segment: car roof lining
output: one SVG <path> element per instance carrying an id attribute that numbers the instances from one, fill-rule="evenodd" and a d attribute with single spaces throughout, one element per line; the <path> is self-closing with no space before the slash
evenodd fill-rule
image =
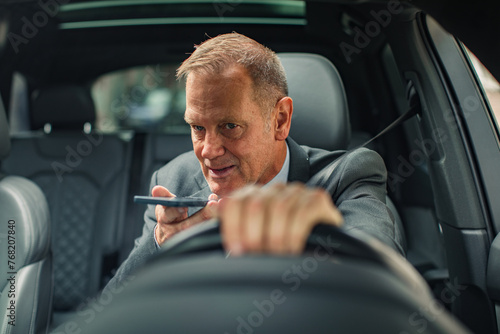
<path id="1" fill-rule="evenodd" d="M 130 7 L 140 3 L 137 1 L 74 1 L 70 4 L 61 6 L 61 12 L 55 17 L 63 28 L 92 27 L 100 24 L 115 26 L 153 24 L 178 24 L 179 18 L 189 18 L 191 23 L 203 24 L 209 22 L 214 25 L 216 19 L 225 25 L 233 23 L 242 18 L 251 24 L 273 24 L 299 25 L 304 24 L 302 1 L 270 1 L 265 6 L 263 1 L 251 1 L 232 4 L 246 10 L 226 10 L 222 18 L 213 7 L 213 1 L 190 1 L 184 6 L 180 6 L 178 1 L 154 1 L 154 9 L 161 8 L 155 6 L 163 6 L 164 10 L 168 10 L 169 18 L 157 16 L 153 19 L 147 17 L 148 13 L 141 10 L 142 19 L 107 21 L 101 18 L 112 14 L 100 14 L 100 21 L 75 21 L 78 17 L 77 13 L 80 12 L 80 17 L 93 6 L 102 12 L 105 7 L 112 8 L 115 16 L 118 8 L 123 8 L 124 12 L 130 14 Z M 495 14 L 499 12 L 500 4 L 496 3 L 485 5 L 478 3 L 449 1 L 439 2 L 424 0 L 416 0 L 411 3 L 424 10 L 436 19 L 446 29 L 462 40 L 482 61 L 495 77 L 500 78 L 500 67 L 495 56 L 500 50 L 500 45 L 491 42 L 486 49 L 479 44 L 496 39 L 498 32 Z M 309 34 L 311 29 L 317 31 L 314 27 L 316 23 L 310 22 L 314 18 L 308 15 L 309 10 L 315 7 L 321 7 L 329 10 L 334 7 L 347 8 L 346 3 L 356 8 L 369 4 L 377 6 L 392 4 L 395 0 L 377 1 L 344 1 L 334 0 L 312 1 L 305 1 L 307 8 L 306 12 Z M 31 3 L 37 10 L 38 2 L 34 0 L 20 1 L 7 1 L 3 0 L 0 4 L 22 7 L 26 7 Z M 201 11 L 185 16 L 194 7 L 189 5 L 194 3 L 203 7 Z M 213 17 L 201 16 L 202 12 L 209 9 Z M 484 26 L 488 27 L 489 35 L 485 36 L 480 30 Z M 250 9 L 250 16 L 244 17 L 246 13 Z M 281 7 L 280 2 L 287 5 Z M 152 4 L 152 0 L 145 3 Z M 472 24 L 463 24 L 470 21 Z M 154 10 L 157 15 L 159 10 Z"/>
<path id="2" fill-rule="evenodd" d="M 278 52 L 308 52 L 321 54 L 334 62 L 345 81 L 347 92 L 365 90 L 365 83 L 350 83 L 364 73 L 364 62 L 373 57 L 373 52 L 379 52 L 380 43 L 384 43 L 385 37 L 383 31 L 377 43 L 372 43 L 357 56 L 361 66 L 349 66 L 338 46 L 343 42 L 353 43 L 353 36 L 345 34 L 341 19 L 343 15 L 363 24 L 370 21 L 370 10 L 380 10 L 387 6 L 390 1 L 328 1 L 306 1 L 306 15 L 307 25 L 228 24 L 176 24 L 129 26 L 81 29 L 60 29 L 60 23 L 53 18 L 27 45 L 20 44 L 21 52 L 14 54 L 11 47 L 4 48 L 9 57 L 9 71 L 18 71 L 24 75 L 32 88 L 55 84 L 75 83 L 87 85 L 102 74 L 130 67 L 160 63 L 180 63 L 193 48 L 193 44 L 228 31 L 235 31 L 249 36 Z M 474 46 L 489 36 L 474 34 L 474 30 L 469 31 L 463 27 L 459 31 L 464 34 L 460 37 L 466 44 L 484 63 L 493 75 L 500 74 L 500 67 L 491 50 L 500 47 L 494 43 L 490 43 L 485 51 L 486 57 L 482 57 L 481 50 Z M 451 2 L 438 5 L 430 1 L 417 0 L 411 3 L 426 9 L 431 15 L 439 20 L 444 17 L 444 27 L 453 31 L 456 25 L 469 27 L 461 21 L 456 22 L 452 19 L 458 15 L 447 9 Z M 17 1 L 0 1 L 0 6 L 4 5 L 11 10 L 11 24 L 19 24 L 23 22 L 15 17 L 28 16 L 40 9 L 37 0 Z M 401 20 L 409 20 L 418 10 L 413 8 L 397 17 Z M 8 105 L 8 87 L 10 83 L 4 82 L 1 89 L 5 101 Z M 84 2 L 76 1 L 72 5 L 84 4 Z M 271 27 L 274 33 L 268 34 Z M 287 18 L 298 19 L 292 15 Z M 104 4 L 111 1 L 99 1 Z"/>
<path id="3" fill-rule="evenodd" d="M 289 19 L 293 21 L 281 21 L 298 23 L 313 6 L 319 6 L 327 8 L 331 5 L 344 7 L 347 2 L 355 7 L 359 4 L 377 4 L 381 5 L 392 1 L 307 1 L 307 10 L 305 14 L 302 1 L 268 1 L 265 6 L 263 1 L 251 1 L 241 2 L 232 5 L 246 10 L 226 10 L 223 17 L 214 9 L 212 1 L 190 1 L 185 5 L 179 5 L 179 1 L 146 1 L 147 6 L 153 4 L 151 11 L 142 8 L 139 14 L 130 14 L 130 8 L 137 5 L 139 1 L 74 1 L 70 4 L 62 5 L 59 12 L 55 18 L 66 28 L 73 27 L 78 23 L 82 26 L 92 26 L 89 21 L 83 22 L 81 19 L 87 16 L 89 10 L 94 9 L 93 14 L 96 18 L 91 20 L 97 20 L 103 24 L 111 25 L 127 24 L 153 24 L 155 21 L 148 23 L 148 16 L 152 10 L 156 19 L 156 24 L 161 23 L 157 20 L 166 13 L 170 19 L 162 22 L 169 23 L 176 22 L 175 18 L 189 18 L 194 20 L 198 17 L 205 19 L 211 16 L 222 22 L 227 19 L 230 23 L 231 17 L 236 15 L 240 18 L 245 15 L 247 19 L 253 18 L 268 19 L 259 22 L 269 23 L 271 19 Z M 464 37 L 458 36 L 465 40 L 471 40 L 471 45 L 476 44 L 470 39 L 469 26 L 464 30 L 463 15 L 469 14 L 460 14 L 458 10 L 447 10 L 449 2 L 456 8 L 459 4 L 450 1 L 446 3 L 436 4 L 432 1 L 418 0 L 413 3 L 428 12 L 452 32 L 456 31 L 462 33 Z M 473 11 L 481 14 L 481 18 L 473 18 L 484 24 L 482 18 L 485 14 L 487 20 L 492 16 L 485 6 L 475 5 Z M 145 20 L 128 20 L 111 23 L 103 19 L 108 17 L 120 19 L 120 11 L 128 15 L 125 17 L 141 18 Z M 15 2 L 19 4 L 33 4 L 37 10 L 38 2 L 32 1 Z M 197 3 L 197 7 L 204 7 L 199 12 L 193 11 L 192 3 Z M 14 1 L 3 1 L 4 4 L 14 4 Z M 467 9 L 474 5 L 467 2 Z M 104 9 L 110 7 L 110 12 Z M 163 7 L 163 11 L 157 9 Z M 93 25 L 99 25 L 95 21 Z M 475 34 L 474 39 L 479 35 Z M 258 12 L 259 17 L 255 17 Z M 311 16 L 306 19 L 311 20 Z"/>

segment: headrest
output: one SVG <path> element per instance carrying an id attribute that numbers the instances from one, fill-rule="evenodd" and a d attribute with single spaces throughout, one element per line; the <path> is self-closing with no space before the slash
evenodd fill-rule
<path id="1" fill-rule="evenodd" d="M 82 87 L 74 85 L 66 86 L 54 86 L 39 90 L 33 101 L 32 112 L 32 129 L 42 129 L 46 123 L 50 123 L 53 129 L 83 129 L 83 125 L 88 122 L 93 124 L 95 120 L 95 108 L 94 103 L 89 91 Z"/>
<path id="2" fill-rule="evenodd" d="M 7 119 L 2 100 L 0 99 L 0 160 L 2 160 L 9 154 L 10 150 L 11 143 L 10 140 L 10 134 Z"/>
<path id="3" fill-rule="evenodd" d="M 289 95 L 293 100 L 293 113 L 290 137 L 300 144 L 328 150 L 346 149 L 350 140 L 350 125 L 348 108 L 344 88 L 339 73 L 331 62 L 326 58 L 317 54 L 297 53 L 282 53 L 278 54 L 286 73 L 289 90 Z"/>

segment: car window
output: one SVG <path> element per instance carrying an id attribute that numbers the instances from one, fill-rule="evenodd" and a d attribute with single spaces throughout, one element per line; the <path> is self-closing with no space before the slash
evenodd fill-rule
<path id="1" fill-rule="evenodd" d="M 173 63 L 171 64 L 156 64 L 125 69 L 103 75 L 96 80 L 91 87 L 91 91 L 96 107 L 96 128 L 104 132 L 112 132 L 125 129 L 148 132 L 179 133 L 189 133 L 190 129 L 183 119 L 185 107 L 185 92 L 184 83 L 176 80 L 175 71 L 179 64 Z"/>
<path id="2" fill-rule="evenodd" d="M 498 130 L 500 131 L 499 125 L 500 121 L 500 84 L 487 69 L 477 58 L 470 50 L 466 49 L 470 60 L 473 67 L 476 73 L 477 77 L 481 84 L 491 107 L 493 120 Z"/>

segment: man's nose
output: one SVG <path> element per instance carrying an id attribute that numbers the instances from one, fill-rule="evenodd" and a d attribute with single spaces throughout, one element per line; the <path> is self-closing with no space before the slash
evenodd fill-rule
<path id="1" fill-rule="evenodd" d="M 206 134 L 205 139 L 203 144 L 203 148 L 201 154 L 204 159 L 213 159 L 218 157 L 224 155 L 225 151 L 222 138 L 220 138 L 220 136 L 216 134 Z"/>

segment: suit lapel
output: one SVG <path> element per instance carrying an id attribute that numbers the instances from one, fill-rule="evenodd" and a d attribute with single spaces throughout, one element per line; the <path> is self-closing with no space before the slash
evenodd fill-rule
<path id="1" fill-rule="evenodd" d="M 193 177 L 194 181 L 195 181 L 199 191 L 203 191 L 205 188 L 209 188 L 205 178 L 201 170 L 201 166 L 200 168 L 197 172 Z"/>
<path id="2" fill-rule="evenodd" d="M 309 158 L 305 151 L 294 141 L 288 136 L 287 142 L 290 152 L 290 163 L 288 179 L 289 182 L 299 181 L 305 183 L 309 179 L 310 173 L 310 163 Z"/>
<path id="3" fill-rule="evenodd" d="M 193 176 L 194 179 L 197 185 L 199 190 L 194 193 L 188 197 L 196 197 L 203 198 L 207 199 L 210 194 L 212 193 L 201 171 L 201 170 Z M 200 207 L 192 207 L 188 208 L 188 215 L 190 216 L 201 209 Z"/>

